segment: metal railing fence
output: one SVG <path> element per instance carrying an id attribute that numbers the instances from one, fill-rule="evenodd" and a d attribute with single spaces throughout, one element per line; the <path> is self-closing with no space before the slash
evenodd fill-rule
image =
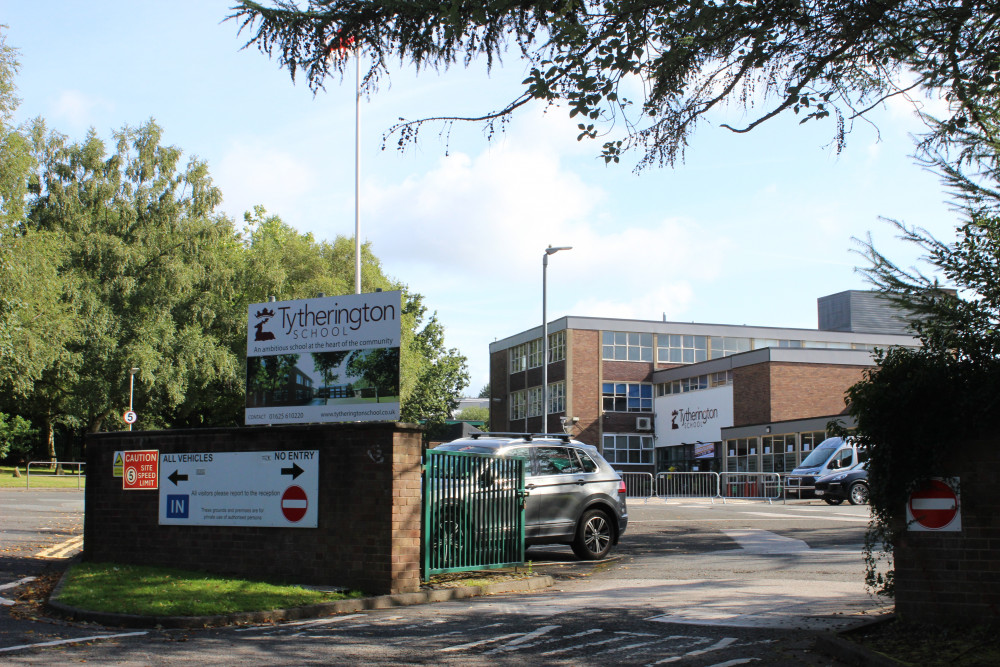
<path id="1" fill-rule="evenodd" d="M 780 475 L 776 473 L 720 472 L 721 491 L 724 499 L 748 499 L 767 500 L 769 504 L 774 500 L 780 498 L 782 494 L 782 485 Z"/>
<path id="2" fill-rule="evenodd" d="M 627 492 L 627 498 L 647 500 L 655 495 L 654 482 L 653 474 L 646 472 L 618 472 L 625 484 Z"/>
<path id="3" fill-rule="evenodd" d="M 428 450 L 424 467 L 423 484 L 424 529 L 423 534 L 423 575 L 425 579 L 439 573 L 518 565 L 524 562 L 525 538 L 524 515 L 525 493 L 525 459 L 518 457 L 501 457 L 484 454 Z"/>
<path id="4" fill-rule="evenodd" d="M 58 477 L 64 479 L 69 479 L 75 476 L 77 481 L 77 488 L 82 490 L 82 483 L 85 478 L 84 467 L 86 462 L 48 461 L 30 461 L 26 467 L 26 488 L 30 488 L 32 473 L 32 466 L 36 466 L 36 469 L 44 467 L 53 471 L 48 473 L 34 473 L 35 478 L 44 477 Z M 75 468 L 75 472 L 66 473 L 62 472 L 67 467 L 71 469 Z"/>
<path id="5" fill-rule="evenodd" d="M 718 473 L 712 472 L 664 472 L 656 475 L 656 496 L 662 498 L 703 498 L 714 499 L 720 497 L 720 477 Z"/>

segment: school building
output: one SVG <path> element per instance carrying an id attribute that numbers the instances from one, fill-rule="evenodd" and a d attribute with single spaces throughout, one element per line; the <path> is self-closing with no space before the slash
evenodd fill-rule
<path id="1" fill-rule="evenodd" d="M 490 422 L 492 432 L 571 433 L 576 439 L 599 448 L 610 463 L 620 471 L 651 472 L 689 470 L 783 472 L 791 470 L 823 437 L 831 419 L 852 426 L 846 411 L 845 392 L 872 366 L 875 348 L 920 345 L 909 330 L 905 315 L 874 292 L 852 290 L 818 298 L 818 329 L 805 329 L 566 316 L 548 324 L 548 421 L 543 425 L 541 325 L 490 344 Z"/>

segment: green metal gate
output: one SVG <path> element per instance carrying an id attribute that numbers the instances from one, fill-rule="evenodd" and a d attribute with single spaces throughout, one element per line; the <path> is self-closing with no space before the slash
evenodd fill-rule
<path id="1" fill-rule="evenodd" d="M 427 450 L 423 476 L 423 577 L 439 573 L 501 567 L 524 563 L 524 500 L 525 458 L 505 457 L 475 453 Z"/>

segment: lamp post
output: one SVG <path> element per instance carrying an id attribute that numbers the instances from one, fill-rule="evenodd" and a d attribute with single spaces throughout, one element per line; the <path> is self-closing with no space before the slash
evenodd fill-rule
<path id="1" fill-rule="evenodd" d="M 134 376 L 140 369 L 137 367 L 132 367 L 130 370 L 130 384 L 129 407 L 129 413 L 133 412 L 133 398 L 134 380 Z M 128 428 L 130 432 L 132 429 L 132 423 L 129 423 Z"/>
<path id="2" fill-rule="evenodd" d="M 550 245 L 545 251 L 543 260 L 542 319 L 543 317 L 542 338 L 543 351 L 542 360 L 542 394 L 543 416 L 542 433 L 548 432 L 547 423 L 548 415 L 547 392 L 548 343 L 547 336 L 547 269 L 549 256 L 559 251 L 572 249 L 572 247 L 553 247 Z"/>

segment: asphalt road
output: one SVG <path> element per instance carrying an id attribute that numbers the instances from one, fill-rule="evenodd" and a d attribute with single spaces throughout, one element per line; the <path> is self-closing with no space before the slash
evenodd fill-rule
<path id="1" fill-rule="evenodd" d="M 739 502 L 727 504 L 631 502 L 629 533 L 611 560 L 595 564 L 576 562 L 567 548 L 529 549 L 532 569 L 557 576 L 556 587 L 531 594 L 516 594 L 361 613 L 273 626 L 184 631 L 130 631 L 82 625 L 39 622 L 5 632 L 0 608 L 0 662 L 11 664 L 75 664 L 82 661 L 116 665 L 219 664 L 486 664 L 737 665 L 741 664 L 836 665 L 836 661 L 812 651 L 813 631 L 841 629 L 881 607 L 864 592 L 861 552 L 868 508 L 804 503 L 786 505 Z"/>

